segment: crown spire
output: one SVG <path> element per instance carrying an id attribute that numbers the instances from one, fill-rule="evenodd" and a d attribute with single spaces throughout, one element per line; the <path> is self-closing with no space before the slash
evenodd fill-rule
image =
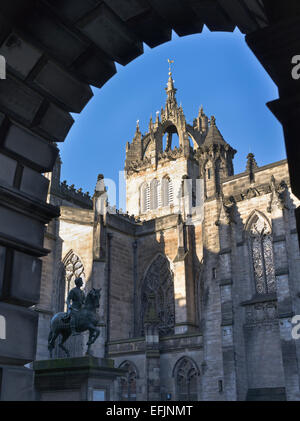
<path id="1" fill-rule="evenodd" d="M 167 99 L 168 102 L 172 103 L 176 103 L 176 100 L 175 95 L 177 91 L 177 90 L 174 85 L 174 81 L 172 75 L 172 70 L 171 66 L 174 62 L 174 60 L 172 60 L 168 59 L 169 67 L 169 77 L 166 90 L 168 98 Z"/>

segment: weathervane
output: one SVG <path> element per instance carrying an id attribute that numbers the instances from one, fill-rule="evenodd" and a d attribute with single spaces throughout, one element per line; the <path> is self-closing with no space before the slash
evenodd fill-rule
<path id="1" fill-rule="evenodd" d="M 172 74 L 172 71 L 171 64 L 175 63 L 174 62 L 174 60 L 172 60 L 168 59 L 169 67 L 169 76 L 173 75 Z"/>

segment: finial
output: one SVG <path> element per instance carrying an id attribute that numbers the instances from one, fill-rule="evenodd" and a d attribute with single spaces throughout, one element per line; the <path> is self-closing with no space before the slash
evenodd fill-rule
<path id="1" fill-rule="evenodd" d="M 101 194 L 107 191 L 106 190 L 104 180 L 104 176 L 103 174 L 99 174 L 97 177 L 97 181 L 95 189 L 95 194 L 97 191 L 98 195 L 99 195 L 100 192 Z"/>
<path id="2" fill-rule="evenodd" d="M 211 121 L 210 119 L 211 126 L 216 126 L 216 120 L 215 116 L 211 116 Z"/>
<path id="3" fill-rule="evenodd" d="M 172 71 L 171 64 L 175 63 L 174 62 L 174 60 L 172 60 L 168 59 L 169 67 L 169 76 L 172 76 Z"/>
<path id="4" fill-rule="evenodd" d="M 136 133 L 140 133 L 140 124 L 139 126 L 140 120 L 137 120 L 136 131 Z"/>
<path id="5" fill-rule="evenodd" d="M 250 181 L 250 182 L 254 182 L 255 180 L 255 175 L 254 173 L 258 166 L 253 153 L 249 153 L 247 156 L 247 160 L 246 171 L 247 172 L 249 173 Z"/>
<path id="6" fill-rule="evenodd" d="M 249 153 L 247 156 L 247 170 L 250 165 L 252 166 L 250 167 L 257 168 L 258 168 L 258 166 L 256 162 L 255 157 L 253 153 Z"/>
<path id="7" fill-rule="evenodd" d="M 153 123 L 152 114 L 150 118 L 149 128 L 150 132 L 153 128 Z"/>

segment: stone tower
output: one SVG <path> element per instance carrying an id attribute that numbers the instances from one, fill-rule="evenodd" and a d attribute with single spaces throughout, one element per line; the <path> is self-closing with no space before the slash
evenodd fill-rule
<path id="1" fill-rule="evenodd" d="M 236 151 L 227 144 L 216 125 L 215 117 L 211 117 L 210 122 L 201 105 L 198 116 L 193 120 L 193 126 L 187 123 L 182 106 L 178 106 L 172 72 L 170 71 L 166 89 L 167 97 L 165 107 L 161 109 L 161 113 L 157 112 L 155 123 L 151 116 L 148 133 L 142 135 L 138 121 L 133 141 L 126 146 L 126 161 L 125 166 L 126 176 L 127 210 L 129 214 L 137 215 L 146 220 L 173 213 L 181 213 L 185 217 L 189 216 L 194 208 L 202 203 L 201 197 L 209 198 L 219 194 L 222 180 L 229 176 L 233 175 L 233 165 L 232 160 Z M 173 145 L 174 136 L 178 136 L 179 147 Z"/>

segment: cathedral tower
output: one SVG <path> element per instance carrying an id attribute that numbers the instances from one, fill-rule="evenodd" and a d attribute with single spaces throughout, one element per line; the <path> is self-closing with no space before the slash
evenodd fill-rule
<path id="1" fill-rule="evenodd" d="M 201 105 L 198 116 L 194 120 L 192 125 L 187 123 L 182 106 L 178 106 L 176 95 L 177 90 L 174 85 L 171 69 L 170 70 L 166 90 L 167 97 L 165 107 L 162 107 L 161 112 L 157 112 L 154 123 L 151 116 L 148 133 L 142 135 L 138 121 L 133 142 L 127 144 L 125 169 L 126 173 L 127 211 L 131 214 L 138 215 L 143 219 L 149 220 L 156 217 L 178 212 L 185 216 L 191 214 L 193 208 L 200 204 L 199 196 L 203 196 L 201 189 L 205 192 L 204 197 L 209 198 L 219 194 L 222 181 L 227 177 L 233 175 L 233 158 L 236 151 L 227 144 L 216 125 L 215 117 L 211 117 L 210 122 Z M 204 188 L 200 186 L 199 179 L 204 180 Z M 174 145 L 174 137 L 178 138 L 178 146 Z"/>

